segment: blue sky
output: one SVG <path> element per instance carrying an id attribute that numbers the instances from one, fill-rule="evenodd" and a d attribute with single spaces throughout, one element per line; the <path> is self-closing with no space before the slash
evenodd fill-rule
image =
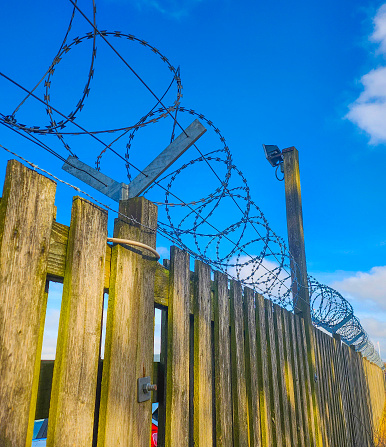
<path id="1" fill-rule="evenodd" d="M 265 2 L 203 0 L 199 1 L 101 0 L 97 3 L 98 28 L 132 34 L 158 48 L 175 67 L 180 66 L 183 89 L 182 105 L 204 114 L 220 128 L 232 153 L 234 162 L 248 180 L 252 197 L 277 233 L 286 239 L 284 188 L 264 158 L 261 144 L 276 144 L 281 148 L 296 146 L 300 153 L 303 210 L 308 270 L 319 280 L 336 288 L 353 303 L 355 311 L 375 343 L 380 341 L 382 353 L 386 359 L 386 242 L 385 223 L 386 101 L 386 8 L 381 1 Z M 32 3 L 24 0 L 16 4 L 5 2 L 0 6 L 0 71 L 31 89 L 44 73 L 60 45 L 72 11 L 70 1 L 53 2 L 38 0 Z M 98 41 L 94 75 L 88 100 L 78 118 L 78 123 L 92 130 L 132 124 L 154 105 L 154 98 L 122 64 L 102 41 Z M 73 110 L 83 90 L 90 64 L 91 40 L 70 50 L 60 63 L 52 79 L 51 103 L 66 113 Z M 146 47 L 113 37 L 111 41 L 158 95 L 162 95 L 172 78 L 165 64 Z M 61 171 L 61 161 L 1 126 L 0 143 L 62 178 L 80 186 L 74 178 Z M 131 160 L 142 168 L 170 141 L 170 121 L 140 131 L 132 144 Z M 216 182 L 202 166 L 196 166 L 179 180 L 177 187 L 187 201 L 206 195 Z M 10 115 L 23 98 L 23 92 L 4 79 L 0 79 L 0 113 Z M 48 124 L 44 107 L 30 98 L 16 115 L 20 123 L 43 126 Z M 101 149 L 97 142 L 81 137 L 68 137 L 68 143 L 82 160 L 92 165 Z M 102 171 L 120 181 L 126 181 L 123 161 L 107 153 L 102 160 Z M 69 225 L 72 191 L 58 184 L 58 220 Z M 92 29 L 78 14 L 69 38 L 83 35 Z M 238 210 L 231 208 L 220 209 L 213 218 L 215 223 L 232 220 Z M 218 142 L 209 132 L 199 147 L 207 151 L 218 148 Z M 66 150 L 53 136 L 42 140 L 66 157 Z M 164 99 L 168 106 L 176 98 L 174 86 Z M 2 180 L 8 154 L 0 152 Z M 90 16 L 91 2 L 80 1 L 80 7 Z M 95 197 L 114 207 L 114 203 L 92 191 Z M 150 198 L 163 201 L 162 194 L 154 190 Z M 185 114 L 180 121 L 187 126 L 193 119 Z M 159 239 L 160 250 L 165 254 L 166 241 Z M 123 154 L 126 140 L 115 147 Z M 37 96 L 42 97 L 45 89 L 37 88 Z M 109 143 L 112 136 L 103 136 Z"/>

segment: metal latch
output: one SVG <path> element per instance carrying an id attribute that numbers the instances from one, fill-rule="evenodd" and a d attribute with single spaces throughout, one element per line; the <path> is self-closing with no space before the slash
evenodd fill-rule
<path id="1" fill-rule="evenodd" d="M 144 402 L 151 399 L 151 391 L 156 391 L 157 389 L 157 385 L 155 384 L 151 384 L 151 378 L 149 377 L 138 378 L 138 402 Z"/>

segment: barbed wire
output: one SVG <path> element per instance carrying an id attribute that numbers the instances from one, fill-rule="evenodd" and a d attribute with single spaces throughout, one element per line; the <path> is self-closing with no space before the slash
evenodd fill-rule
<path id="1" fill-rule="evenodd" d="M 134 139 L 140 129 L 171 118 L 172 124 L 170 141 L 174 141 L 176 128 L 185 131 L 179 119 L 185 114 L 195 116 L 218 138 L 218 146 L 205 152 L 193 144 L 200 155 L 170 171 L 151 185 L 145 192 L 164 212 L 158 223 L 158 230 L 162 236 L 188 252 L 194 257 L 225 273 L 285 308 L 292 310 L 301 296 L 292 296 L 291 291 L 300 289 L 297 279 L 296 265 L 283 239 L 273 231 L 261 210 L 252 199 L 246 178 L 234 164 L 230 150 L 219 128 L 203 114 L 181 105 L 182 95 L 182 85 L 180 73 L 160 51 L 146 41 L 120 31 L 99 30 L 96 24 L 96 11 L 95 0 L 92 1 L 92 21 L 87 17 L 79 7 L 76 0 L 70 0 L 73 8 L 68 27 L 59 49 L 45 74 L 31 91 L 1 72 L 1 76 L 25 91 L 26 95 L 11 114 L 0 114 L 0 123 L 22 135 L 60 159 L 65 159 L 36 136 L 56 136 L 69 154 L 76 156 L 66 138 L 84 135 L 103 145 L 95 161 L 96 169 L 101 170 L 103 156 L 110 150 L 124 163 L 129 183 L 132 177 L 133 171 L 142 172 L 131 160 Z M 89 130 L 76 122 L 77 116 L 83 109 L 90 90 L 95 71 L 95 61 L 98 39 L 102 39 L 155 98 L 156 104 L 133 124 L 109 128 Z M 309 276 L 308 287 L 311 301 L 312 317 L 314 324 L 332 333 L 338 333 L 344 342 L 352 345 L 371 361 L 383 367 L 383 363 L 359 321 L 355 316 L 351 305 L 340 293 Z M 73 48 L 92 40 L 91 56 L 88 73 L 83 91 L 74 109 L 69 113 L 62 113 L 58 107 L 53 106 L 50 93 L 56 68 Z M 161 96 L 157 95 L 110 42 L 111 38 L 139 45 L 161 59 L 172 76 L 169 86 Z M 181 200 L 176 184 L 186 177 L 189 169 L 198 168 L 202 164 L 207 166 L 219 184 L 202 196 L 191 200 Z M 17 114 L 31 97 L 44 105 L 48 118 L 48 125 L 23 124 L 18 121 Z M 71 31 L 77 12 L 92 26 L 92 30 L 69 41 Z M 5 150 L 22 159 L 27 163 L 59 181 L 81 192 L 106 209 L 114 210 L 78 188 L 60 179 L 1 145 Z M 232 212 L 233 221 L 214 225 L 217 215 L 228 211 L 230 200 L 240 213 L 239 219 Z M 175 83 L 176 95 L 170 106 L 163 104 L 167 94 Z M 125 136 L 127 140 L 125 154 L 112 147 Z M 108 145 L 96 135 L 118 134 Z M 43 99 L 34 93 L 44 80 Z M 160 190 L 164 194 L 163 198 L 159 197 Z M 56 115 L 60 116 L 60 122 L 55 119 Z"/>

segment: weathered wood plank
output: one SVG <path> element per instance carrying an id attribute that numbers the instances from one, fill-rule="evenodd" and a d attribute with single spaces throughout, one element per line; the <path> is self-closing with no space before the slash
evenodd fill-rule
<path id="1" fill-rule="evenodd" d="M 265 300 L 265 306 L 267 330 L 267 353 L 269 369 L 269 376 L 271 400 L 273 415 L 273 425 L 275 436 L 275 446 L 279 447 L 283 446 L 282 415 L 280 405 L 280 379 L 277 366 L 276 347 L 275 333 L 273 317 L 273 303 L 269 300 Z"/>
<path id="2" fill-rule="evenodd" d="M 329 414 L 328 417 L 330 424 L 329 429 L 329 433 L 331 437 L 331 445 L 333 446 L 338 445 L 338 430 L 336 409 L 335 404 L 337 397 L 334 393 L 332 382 L 331 359 L 331 353 L 329 347 L 330 336 L 322 332 L 320 334 L 322 347 L 324 354 L 325 369 L 325 373 L 322 380 L 326 383 L 326 393 Z"/>
<path id="3" fill-rule="evenodd" d="M 273 414 L 272 410 L 269 383 L 269 371 L 267 355 L 268 350 L 265 311 L 264 299 L 263 296 L 257 293 L 255 296 L 256 304 L 257 349 L 258 350 L 259 366 L 259 378 L 260 400 L 260 414 L 262 441 L 262 446 L 269 447 L 274 445 L 274 437 L 272 423 Z"/>
<path id="4" fill-rule="evenodd" d="M 231 323 L 231 352 L 232 374 L 233 419 L 233 435 L 235 447 L 248 447 L 248 404 L 246 392 L 245 354 L 244 341 L 244 331 L 243 310 L 242 291 L 241 284 L 235 281 L 231 281 L 230 295 Z"/>
<path id="5" fill-rule="evenodd" d="M 112 254 L 109 299 L 107 322 L 98 437 L 98 447 L 118 446 L 123 447 L 148 447 L 150 442 L 151 416 L 151 400 L 141 403 L 137 402 L 137 378 L 151 376 L 153 359 L 154 319 L 154 280 L 156 265 L 154 258 L 141 250 L 125 248 L 117 245 L 113 247 Z M 131 216 L 142 226 L 131 221 L 115 220 L 114 237 L 136 240 L 155 248 L 156 236 L 157 207 L 142 197 L 120 202 L 120 211 L 123 215 Z"/>
<path id="6" fill-rule="evenodd" d="M 211 328 L 211 300 L 210 267 L 200 261 L 195 260 L 195 267 L 196 281 L 194 293 L 194 391 L 194 445 L 197 447 L 209 447 L 213 445 L 213 424 L 212 401 L 212 351 Z"/>
<path id="7" fill-rule="evenodd" d="M 304 416 L 303 386 L 301 371 L 298 358 L 297 342 L 295 322 L 295 315 L 288 312 L 286 314 L 288 321 L 288 328 L 290 336 L 291 359 L 293 364 L 294 384 L 295 399 L 296 405 L 295 404 L 298 439 L 299 446 L 303 447 L 306 446 L 306 440 Z"/>
<path id="8" fill-rule="evenodd" d="M 93 439 L 94 417 L 102 320 L 107 228 L 107 212 L 90 202 L 76 196 L 73 201 L 61 309 L 51 397 L 47 441 L 47 447 L 80 445 L 87 447 L 91 447 Z"/>
<path id="9" fill-rule="evenodd" d="M 244 289 L 244 308 L 245 330 L 246 345 L 245 349 L 246 365 L 246 378 L 247 388 L 248 406 L 250 441 L 250 447 L 261 447 L 260 413 L 260 403 L 259 398 L 260 394 L 259 385 L 259 381 L 258 364 L 259 360 L 257 356 L 256 323 L 254 291 L 246 287 Z"/>
<path id="10" fill-rule="evenodd" d="M 300 400 L 302 412 L 303 429 L 304 437 L 304 442 L 307 447 L 312 445 L 311 444 L 310 423 L 309 418 L 309 414 L 308 409 L 309 405 L 306 387 L 305 371 L 306 369 L 305 361 L 307 360 L 304 356 L 300 331 L 301 318 L 295 315 L 294 316 L 293 321 L 295 341 L 294 342 L 294 347 L 296 351 L 299 374 Z"/>
<path id="11" fill-rule="evenodd" d="M 334 337 L 336 342 L 336 363 L 338 378 L 338 384 L 340 389 L 342 412 L 342 420 L 344 433 L 345 443 L 346 447 L 351 447 L 353 443 L 350 430 L 349 423 L 349 416 L 347 399 L 346 378 L 344 375 L 343 361 L 343 357 L 341 345 L 341 340 L 339 335 L 335 333 Z"/>
<path id="12" fill-rule="evenodd" d="M 315 357 L 312 327 L 305 327 L 305 319 L 298 319 L 300 340 L 299 340 L 300 348 L 303 348 L 302 355 L 305 361 L 305 376 L 304 374 L 305 382 L 308 413 L 308 419 L 310 435 L 310 445 L 314 446 L 318 445 L 318 427 L 316 423 L 317 419 L 315 412 L 317 408 L 314 373 L 315 375 Z M 310 368 L 310 364 L 312 364 L 313 368 Z"/>
<path id="13" fill-rule="evenodd" d="M 293 356 L 292 337 L 290 329 L 289 318 L 293 317 L 287 310 L 283 309 L 281 310 L 282 318 L 283 337 L 284 345 L 284 354 L 286 387 L 288 391 L 288 396 L 290 417 L 292 446 L 299 446 L 299 441 L 298 437 L 299 429 L 299 422 L 297 413 L 296 390 L 298 383 Z"/>
<path id="14" fill-rule="evenodd" d="M 54 204 L 56 184 L 49 179 L 28 168 L 12 159 L 8 163 L 0 209 L 0 387 L 0 446 L 5 447 L 24 446 L 29 447 L 31 443 L 39 380 L 40 359 L 47 299 L 45 289 L 47 262 L 54 211 Z"/>
<path id="15" fill-rule="evenodd" d="M 65 271 L 69 227 L 54 221 L 52 227 L 50 248 L 48 257 L 47 274 L 52 280 L 61 282 L 63 280 Z M 169 271 L 158 263 L 157 263 L 155 279 L 154 303 L 167 307 L 168 303 Z M 109 290 L 111 256 L 112 248 L 109 244 L 106 244 L 105 271 L 105 276 L 104 289 Z"/>
<path id="16" fill-rule="evenodd" d="M 336 355 L 336 346 L 334 338 L 329 337 L 329 349 L 330 355 L 331 375 L 331 379 L 333 396 L 333 400 L 335 405 L 334 410 L 336 414 L 337 436 L 337 443 L 342 447 L 346 444 L 344 430 L 342 418 L 343 410 L 341 394 L 340 389 L 338 382 L 338 365 Z"/>
<path id="17" fill-rule="evenodd" d="M 350 359 L 349 354 L 349 348 L 346 344 L 342 344 L 342 349 L 344 361 L 345 374 L 347 381 L 347 398 L 349 406 L 348 410 L 349 412 L 349 424 L 352 438 L 355 442 L 359 442 L 360 435 L 358 429 L 358 421 L 355 414 L 356 410 L 354 394 L 354 385 L 352 375 L 352 371 Z"/>
<path id="18" fill-rule="evenodd" d="M 287 368 L 286 367 L 284 348 L 282 317 L 282 308 L 274 303 L 273 307 L 274 311 L 273 316 L 276 350 L 276 355 L 278 379 L 280 402 L 280 407 L 282 424 L 283 438 L 283 445 L 290 447 L 294 445 L 291 435 L 291 420 L 290 422 L 291 412 L 289 396 L 289 391 L 287 387 L 286 372 Z"/>
<path id="19" fill-rule="evenodd" d="M 214 283 L 215 287 L 214 298 L 214 338 L 215 360 L 215 393 L 216 415 L 216 442 L 217 447 L 233 447 L 232 403 L 231 386 L 230 336 L 230 315 L 228 285 L 228 279 L 226 275 L 216 271 L 214 274 Z"/>
<path id="20" fill-rule="evenodd" d="M 324 360 L 324 353 L 322 345 L 320 338 L 321 331 L 315 328 L 314 330 L 315 350 L 316 361 L 317 367 L 316 371 L 317 377 L 318 399 L 319 404 L 320 424 L 320 431 L 322 436 L 323 442 L 323 446 L 328 447 L 330 446 L 330 442 L 329 438 L 331 431 L 329 426 L 330 420 L 328 416 L 328 411 L 326 399 L 327 398 L 326 387 L 326 376 Z"/>
<path id="21" fill-rule="evenodd" d="M 166 400 L 165 447 L 171 447 L 177 445 L 182 447 L 188 446 L 189 440 L 189 343 L 190 321 L 190 296 L 189 289 L 190 283 L 189 254 L 175 247 L 171 247 L 168 319 L 168 342 Z"/>
<path id="22" fill-rule="evenodd" d="M 48 256 L 47 275 L 63 278 L 64 276 L 66 259 L 68 238 L 69 232 L 69 227 L 54 221 L 52 227 L 51 235 L 50 240 L 50 247 Z"/>

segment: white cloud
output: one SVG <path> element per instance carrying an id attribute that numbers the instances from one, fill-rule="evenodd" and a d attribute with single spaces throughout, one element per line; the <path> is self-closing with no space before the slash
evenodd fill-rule
<path id="1" fill-rule="evenodd" d="M 346 117 L 371 136 L 370 142 L 374 144 L 386 142 L 386 129 L 384 124 L 386 120 L 386 67 L 379 67 L 371 71 L 363 76 L 360 81 L 364 89 L 355 102 L 349 106 L 349 111 Z M 386 3 L 380 7 L 375 16 L 373 21 L 374 25 L 374 31 L 370 38 L 370 40 L 378 44 L 379 52 L 386 55 Z"/>
<path id="2" fill-rule="evenodd" d="M 369 272 L 358 272 L 354 275 L 339 281 L 336 281 L 330 284 L 333 288 L 337 289 L 343 295 L 347 294 L 351 297 L 359 301 L 372 301 L 378 305 L 382 310 L 386 310 L 386 266 L 373 267 Z"/>
<path id="3" fill-rule="evenodd" d="M 368 334 L 376 350 L 380 349 L 381 353 L 381 356 L 384 360 L 386 357 L 386 326 L 385 322 L 384 322 L 372 317 L 367 318 L 361 318 L 361 324 Z"/>
<path id="4" fill-rule="evenodd" d="M 47 312 L 44 331 L 42 353 L 41 358 L 44 360 L 50 360 L 55 359 L 56 349 L 58 330 L 59 324 L 60 310 L 56 309 L 48 309 Z"/>
<path id="5" fill-rule="evenodd" d="M 371 40 L 380 44 L 380 50 L 386 54 L 386 4 L 383 4 L 378 10 L 373 20 L 374 26 L 374 31 L 370 38 Z"/>
<path id="6" fill-rule="evenodd" d="M 202 1 L 202 0 L 143 0 L 136 0 L 136 5 L 138 9 L 147 8 L 153 9 L 164 15 L 177 20 L 188 15 L 190 11 L 194 6 Z"/>

